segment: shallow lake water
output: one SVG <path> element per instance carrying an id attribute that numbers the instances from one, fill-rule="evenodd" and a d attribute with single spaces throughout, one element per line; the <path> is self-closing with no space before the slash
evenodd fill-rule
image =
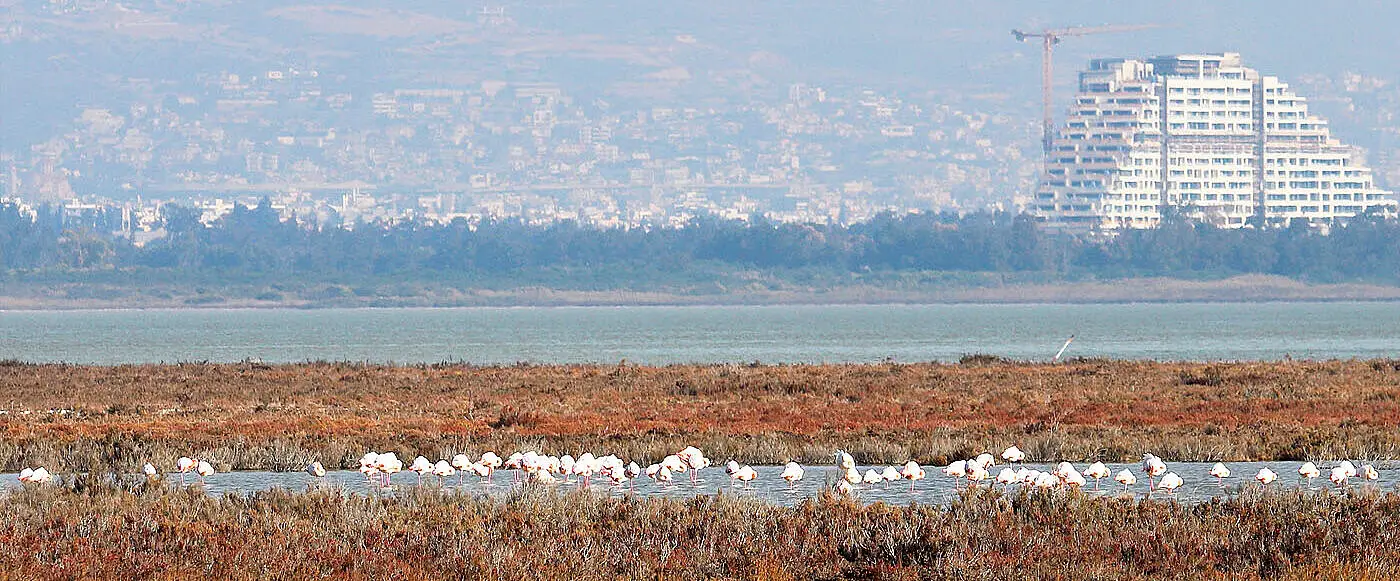
<path id="1" fill-rule="evenodd" d="M 505 495 L 522 486 L 520 471 L 500 470 L 493 475 L 489 484 L 475 476 L 419 479 L 411 471 L 395 474 L 391 488 L 370 487 L 365 477 L 356 471 L 331 471 L 321 480 L 302 472 L 241 471 L 215 474 L 200 485 L 198 477 L 187 476 L 185 486 L 201 489 L 212 495 L 245 494 L 277 488 L 291 491 L 328 490 L 361 495 L 395 495 L 419 486 L 470 495 Z M 837 480 L 839 472 L 831 466 L 806 467 L 806 476 L 793 487 L 780 478 L 782 466 L 754 466 L 759 477 L 747 485 L 733 482 L 722 467 L 705 468 L 692 485 L 688 474 L 677 475 L 672 483 L 659 483 L 644 476 L 621 485 L 613 485 L 607 478 L 594 476 L 588 489 L 600 494 L 646 498 L 659 497 L 679 499 L 719 493 L 749 497 L 789 507 L 818 494 Z M 1306 488 L 1336 492 L 1337 488 L 1325 478 L 1334 463 L 1318 464 L 1323 476 L 1308 482 L 1298 477 L 1299 462 L 1225 463 L 1232 473 L 1223 486 L 1207 473 L 1214 463 L 1167 462 L 1168 469 L 1182 478 L 1185 484 L 1172 495 L 1159 490 L 1151 493 L 1152 500 L 1174 499 L 1180 502 L 1198 502 L 1239 493 L 1244 485 L 1255 485 L 1254 475 L 1265 466 L 1278 473 L 1280 478 L 1268 488 L 1275 490 Z M 854 495 L 860 502 L 896 504 L 946 504 L 957 497 L 958 489 L 967 483 L 942 474 L 940 467 L 924 466 L 927 476 L 912 486 L 905 480 L 855 486 Z M 1149 497 L 1148 481 L 1139 464 L 1107 464 L 1112 475 L 1129 468 L 1139 481 L 1126 490 L 1110 477 L 1103 479 L 1096 491 L 1092 478 L 1083 490 L 1091 495 Z M 1375 463 L 1381 478 L 1373 482 L 1353 477 L 1347 486 L 1352 489 L 1363 487 L 1389 491 L 1400 490 L 1400 464 L 1391 461 Z M 576 477 L 550 486 L 561 491 L 583 487 Z M 4 489 L 19 487 L 15 473 L 0 475 Z M 181 486 L 178 472 L 164 476 L 168 485 Z M 1025 464 L 1028 469 L 1053 470 L 1055 465 Z M 884 466 L 860 466 L 861 474 L 872 468 L 880 472 Z M 993 478 L 1005 465 L 999 465 L 990 470 Z M 1089 464 L 1076 464 L 1076 469 L 1083 471 Z"/>
<path id="2" fill-rule="evenodd" d="M 110 364 L 194 361 L 229 362 L 252 359 L 276 362 L 327 360 L 415 363 L 458 361 L 483 364 L 544 363 L 615 363 L 621 360 L 643 364 L 764 362 L 769 363 L 954 361 L 965 354 L 986 353 L 1018 359 L 1049 360 L 1069 335 L 1077 336 L 1065 356 L 1181 360 L 1253 360 L 1400 357 L 1400 303 L 1230 303 L 782 306 L 487 308 L 418 309 L 0 311 L 0 360 Z"/>

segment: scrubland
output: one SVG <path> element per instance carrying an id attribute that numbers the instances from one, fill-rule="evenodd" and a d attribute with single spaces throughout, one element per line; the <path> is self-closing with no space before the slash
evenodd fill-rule
<path id="1" fill-rule="evenodd" d="M 1245 490 L 1240 495 L 1199 504 L 1092 497 L 1075 492 L 971 490 L 947 506 L 864 505 L 829 493 L 790 508 L 723 494 L 679 500 L 621 498 L 527 487 L 504 497 L 481 497 L 414 487 L 395 496 L 346 496 L 330 491 L 266 491 L 247 496 L 209 497 L 198 491 L 126 479 L 72 478 L 61 484 L 0 494 L 0 579 L 398 579 L 1031 579 L 1394 579 L 1400 576 L 1400 494 L 1357 489 L 1347 493 Z"/>
<path id="2" fill-rule="evenodd" d="M 835 448 L 849 450 L 861 463 L 892 464 L 910 460 L 935 465 L 1016 444 L 1034 460 L 1132 461 L 1148 450 L 1170 461 L 1380 459 L 1400 457 L 1400 361 L 1185 363 L 1078 360 L 1059 365 L 1015 363 L 989 357 L 969 357 L 959 364 L 752 365 L 526 365 L 485 367 L 459 364 L 388 366 L 345 363 L 94 366 L 0 363 L 0 470 L 42 465 L 55 472 L 130 472 L 146 461 L 168 468 L 179 454 L 211 459 L 219 469 L 297 470 L 313 459 L 332 467 L 351 467 L 369 449 L 438 457 L 531 449 L 557 454 L 582 450 L 605 451 L 640 462 L 654 461 L 687 445 L 696 445 L 712 457 L 754 464 L 826 462 Z"/>

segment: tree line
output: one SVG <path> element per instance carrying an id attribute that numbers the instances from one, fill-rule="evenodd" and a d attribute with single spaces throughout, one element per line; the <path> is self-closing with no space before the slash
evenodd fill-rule
<path id="1" fill-rule="evenodd" d="M 1326 235 L 1299 223 L 1287 228 L 1225 229 L 1170 216 L 1159 228 L 1126 231 L 1113 236 L 1072 236 L 1048 232 L 1030 216 L 1003 212 L 887 214 L 853 225 L 775 223 L 758 216 L 748 221 L 698 217 L 683 227 L 594 228 L 567 221 L 546 225 L 529 225 L 517 220 L 431 224 L 418 222 L 318 229 L 281 219 L 266 201 L 255 207 L 240 206 L 211 225 L 202 224 L 198 209 L 171 205 L 163 208 L 164 237 L 139 247 L 111 233 L 112 216 L 97 216 L 79 226 L 65 222 L 54 208 L 41 207 L 35 220 L 11 204 L 0 205 L 0 266 L 13 277 L 36 271 L 80 273 L 116 269 L 149 269 L 177 275 L 341 278 L 380 277 L 430 280 L 454 274 L 482 278 L 553 268 L 642 267 L 651 271 L 682 272 L 695 267 L 781 271 L 813 269 L 835 273 L 920 271 L 1038 273 L 1057 278 L 1160 276 L 1194 278 L 1260 273 L 1318 282 L 1351 281 L 1400 284 L 1400 221 L 1367 215 L 1333 226 Z"/>

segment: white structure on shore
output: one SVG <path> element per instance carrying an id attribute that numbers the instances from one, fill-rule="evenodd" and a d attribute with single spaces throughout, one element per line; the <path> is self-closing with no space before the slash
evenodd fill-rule
<path id="1" fill-rule="evenodd" d="M 1152 227 L 1171 211 L 1223 227 L 1242 227 L 1251 222 L 1285 223 L 1300 219 L 1319 225 L 1377 208 L 1394 213 L 1397 200 L 1373 184 L 1372 173 L 1355 150 L 1330 137 L 1327 122 L 1310 113 L 1306 101 L 1278 79 L 1243 66 L 1238 53 L 1164 56 L 1151 59 L 1096 59 L 1080 77 L 1080 90 L 1047 156 L 1045 171 L 1030 210 L 1052 227 L 1076 231 Z"/>

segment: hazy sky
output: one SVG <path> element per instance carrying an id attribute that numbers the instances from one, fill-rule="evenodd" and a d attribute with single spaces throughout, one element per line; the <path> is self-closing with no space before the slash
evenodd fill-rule
<path id="1" fill-rule="evenodd" d="M 431 79 L 473 78 L 460 71 L 496 71 L 510 81 L 509 57 L 501 57 L 500 40 L 472 28 L 483 5 L 501 6 L 532 35 L 541 38 L 586 38 L 654 55 L 698 73 L 759 62 L 773 64 L 762 72 L 775 84 L 800 81 L 1001 92 L 1014 97 L 1008 107 L 1032 109 L 1038 90 L 1039 46 L 1014 42 L 1009 29 L 1111 24 L 1159 24 L 1156 30 L 1068 39 L 1057 50 L 1057 78 L 1062 102 L 1078 70 L 1092 57 L 1238 50 L 1250 65 L 1288 80 L 1304 73 L 1358 71 L 1400 81 L 1400 36 L 1392 30 L 1400 20 L 1400 4 L 1378 0 L 1329 2 L 1298 0 L 1180 0 L 1169 2 L 1134 0 L 892 0 L 880 1 L 744 0 L 671 1 L 639 0 L 567 0 L 488 2 L 451 0 L 316 2 L 191 0 L 182 10 L 165 14 L 177 24 L 175 35 L 144 37 L 119 27 L 66 28 L 33 7 L 42 1 L 0 3 L 0 17 L 21 19 L 28 34 L 0 50 L 0 143 L 8 150 L 25 131 L 72 118 L 75 106 L 120 98 L 119 80 L 131 77 L 189 82 L 197 72 L 248 71 L 289 61 L 310 61 L 329 70 L 354 74 L 367 82 L 424 84 L 395 78 L 412 72 Z M 416 47 L 431 45 L 444 37 L 439 28 L 421 27 L 401 35 L 343 34 L 314 19 L 289 19 L 286 9 L 310 5 L 373 8 L 429 15 L 448 28 L 461 22 L 460 39 L 480 35 L 487 40 L 439 57 L 407 56 Z M 657 72 L 648 65 L 573 55 L 564 50 L 532 70 L 536 80 L 558 80 L 579 91 Z M 699 44 L 689 54 L 665 47 L 679 34 L 693 35 Z"/>

